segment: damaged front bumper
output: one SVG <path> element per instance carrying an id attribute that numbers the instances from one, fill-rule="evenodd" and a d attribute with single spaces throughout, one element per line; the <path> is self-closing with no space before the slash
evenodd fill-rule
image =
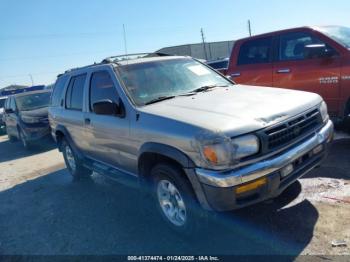
<path id="1" fill-rule="evenodd" d="M 285 189 L 299 178 L 321 164 L 327 152 L 327 148 L 333 137 L 334 127 L 332 122 L 328 121 L 322 129 L 315 133 L 312 137 L 300 144 L 280 154 L 253 164 L 233 170 L 223 172 L 196 168 L 195 172 L 201 184 L 207 204 L 212 210 L 223 211 L 235 209 L 256 203 L 268 199 L 275 197 L 282 193 Z"/>

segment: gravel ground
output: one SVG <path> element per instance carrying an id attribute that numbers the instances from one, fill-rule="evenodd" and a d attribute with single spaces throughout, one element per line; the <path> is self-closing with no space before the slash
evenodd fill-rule
<path id="1" fill-rule="evenodd" d="M 97 174 L 93 175 L 92 180 L 80 183 L 73 183 L 64 165 L 62 157 L 52 144 L 43 145 L 30 152 L 23 149 L 19 143 L 9 143 L 6 136 L 0 137 L 0 254 L 43 254 L 47 255 L 62 254 L 133 254 L 206 254 L 210 255 L 237 254 L 288 254 L 296 257 L 303 254 L 327 255 L 350 254 L 350 138 L 345 134 L 338 134 L 327 160 L 322 166 L 294 184 L 275 200 L 233 212 L 212 216 L 210 220 L 210 226 L 200 234 L 186 238 L 170 231 L 160 220 L 151 203 L 143 199 L 137 190 L 124 187 Z M 344 247 L 332 247 L 332 240 L 344 240 L 348 244 Z"/>

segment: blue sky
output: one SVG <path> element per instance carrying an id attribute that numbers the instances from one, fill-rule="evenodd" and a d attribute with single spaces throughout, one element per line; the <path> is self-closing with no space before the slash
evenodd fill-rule
<path id="1" fill-rule="evenodd" d="M 54 82 L 56 75 L 67 69 L 99 61 L 108 56 L 124 53 L 123 23 L 126 27 L 128 52 L 151 52 L 166 46 L 190 43 L 201 42 L 200 29 L 203 27 L 207 41 L 231 40 L 247 36 L 247 20 L 251 19 L 253 34 L 262 33 L 278 29 L 307 25 L 320 25 L 333 24 L 349 26 L 350 0 L 336 0 L 332 1 L 320 0 L 299 0 L 289 1 L 267 0 L 222 0 L 218 1 L 210 0 L 69 0 L 0 0 L 0 87 L 12 84 L 31 84 L 29 73 L 33 76 L 34 84 L 48 84 Z"/>

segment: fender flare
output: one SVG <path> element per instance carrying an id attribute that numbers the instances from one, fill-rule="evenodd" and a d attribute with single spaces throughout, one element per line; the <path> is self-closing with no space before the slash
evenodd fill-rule
<path id="1" fill-rule="evenodd" d="M 152 153 L 159 154 L 174 160 L 180 164 L 183 168 L 195 168 L 195 165 L 193 161 L 184 153 L 178 149 L 174 147 L 168 145 L 157 143 L 152 142 L 148 142 L 141 146 L 138 156 L 138 160 L 141 158 L 144 153 Z"/>
<path id="2" fill-rule="evenodd" d="M 195 172 L 195 163 L 184 153 L 178 149 L 174 147 L 167 145 L 156 143 L 151 142 L 145 144 L 140 148 L 138 157 L 139 171 L 140 169 L 140 159 L 144 153 L 153 153 L 161 155 L 169 158 L 175 161 L 181 165 L 184 171 L 185 175 L 188 179 L 199 202 L 202 207 L 207 210 L 212 210 L 207 200 L 201 184 Z"/>
<path id="3" fill-rule="evenodd" d="M 65 138 L 78 158 L 79 160 L 83 160 L 84 159 L 83 155 L 78 148 L 71 137 L 68 131 L 65 126 L 59 125 L 55 128 L 55 137 L 57 134 L 57 132 L 59 132 L 63 133 L 64 138 Z M 59 140 L 58 142 L 56 137 L 55 139 L 56 140 L 58 147 L 59 151 L 62 151 L 61 147 L 60 149 Z"/>

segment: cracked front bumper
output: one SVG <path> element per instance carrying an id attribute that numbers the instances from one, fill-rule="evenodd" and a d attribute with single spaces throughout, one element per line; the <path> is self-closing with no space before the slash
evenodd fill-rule
<path id="1" fill-rule="evenodd" d="M 311 171 L 311 170 L 320 165 L 327 153 L 328 144 L 333 139 L 334 127 L 332 122 L 328 121 L 322 129 L 315 133 L 312 137 L 300 144 L 278 155 L 238 169 L 221 172 L 196 168 L 195 172 L 202 186 L 207 201 L 211 208 L 215 210 L 222 211 L 235 209 L 256 203 L 277 196 L 300 177 Z M 237 188 L 243 185 L 248 185 L 266 177 L 264 185 L 249 191 L 242 194 L 237 194 Z M 293 166 L 293 172 L 284 177 L 280 174 L 287 166 Z"/>

